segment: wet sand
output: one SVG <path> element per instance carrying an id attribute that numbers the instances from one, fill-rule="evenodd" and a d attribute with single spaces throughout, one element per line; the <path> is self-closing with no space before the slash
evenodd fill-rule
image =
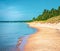
<path id="1" fill-rule="evenodd" d="M 57 24 L 55 25 L 55 24 L 39 24 L 39 23 L 28 23 L 30 27 L 32 27 L 37 29 L 37 32 L 36 33 L 29 36 L 29 38 L 28 38 L 26 43 L 24 47 L 24 51 L 60 51 L 60 27 L 59 27 L 60 25 Z M 49 25 L 49 26 L 48 25 Z M 57 25 L 57 26 L 56 26 Z"/>

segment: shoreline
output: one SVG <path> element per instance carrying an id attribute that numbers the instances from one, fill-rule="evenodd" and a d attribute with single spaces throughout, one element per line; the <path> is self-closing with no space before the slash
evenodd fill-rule
<path id="1" fill-rule="evenodd" d="M 60 24 L 59 22 L 59 25 L 57 26 L 56 25 L 57 24 L 53 24 L 50 25 L 50 22 L 49 24 L 45 23 L 44 25 L 42 22 L 42 24 L 38 22 L 39 23 L 35 22 L 30 22 L 32 23 L 26 23 L 30 26 L 28 27 L 34 28 L 38 29 L 36 30 L 38 31 L 33 34 L 29 35 L 29 36 L 26 40 L 26 42 L 23 48 L 24 50 L 25 51 L 45 51 L 43 50 L 48 51 L 60 51 L 60 34 L 59 36 L 60 32 L 60 27 L 58 28 L 58 26 L 59 26 Z M 55 27 L 52 26 L 55 25 L 57 27 Z M 24 40 L 24 39 L 23 38 L 23 40 Z M 50 44 L 50 42 L 51 42 L 51 43 Z"/>

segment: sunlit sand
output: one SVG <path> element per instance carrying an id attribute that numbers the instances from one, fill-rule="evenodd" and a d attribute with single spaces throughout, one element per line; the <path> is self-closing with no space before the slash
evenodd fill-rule
<path id="1" fill-rule="evenodd" d="M 42 24 L 38 22 L 37 23 L 35 22 L 31 22 L 33 23 L 28 23 L 30 27 L 36 28 L 37 30 L 38 31 L 34 34 L 30 35 L 30 36 L 27 40 L 27 42 L 24 47 L 24 51 L 60 51 L 60 23 L 55 24 L 54 22 L 54 24 L 46 23 L 43 24 L 42 22 Z"/>

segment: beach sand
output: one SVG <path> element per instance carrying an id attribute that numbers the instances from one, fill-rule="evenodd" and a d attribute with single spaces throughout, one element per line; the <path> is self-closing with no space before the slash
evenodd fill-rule
<path id="1" fill-rule="evenodd" d="M 29 26 L 37 29 L 37 32 L 34 34 L 30 35 L 28 39 L 27 38 L 27 42 L 24 47 L 24 51 L 60 51 L 60 23 L 56 24 L 55 23 L 53 24 L 48 23 L 42 24 L 34 22 L 30 23 L 28 23 Z"/>

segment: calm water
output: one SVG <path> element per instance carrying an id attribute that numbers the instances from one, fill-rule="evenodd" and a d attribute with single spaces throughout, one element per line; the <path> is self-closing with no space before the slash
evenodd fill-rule
<path id="1" fill-rule="evenodd" d="M 15 48 L 18 40 L 21 36 L 25 36 L 33 33 L 36 32 L 36 29 L 32 28 L 30 28 L 27 24 L 23 23 L 0 23 L 0 51 L 11 51 L 12 48 Z M 15 51 L 15 50 L 14 49 L 14 51 Z"/>

